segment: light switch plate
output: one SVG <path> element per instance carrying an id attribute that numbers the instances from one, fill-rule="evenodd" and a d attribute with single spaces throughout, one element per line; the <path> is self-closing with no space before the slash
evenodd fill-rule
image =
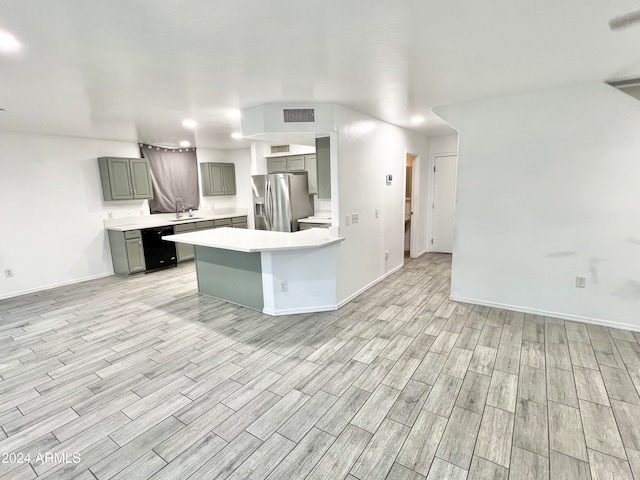
<path id="1" fill-rule="evenodd" d="M 351 215 L 351 221 L 354 225 L 355 224 L 359 222 L 359 214 L 357 213 L 355 213 Z"/>
<path id="2" fill-rule="evenodd" d="M 351 221 L 351 215 L 346 215 L 345 220 L 345 224 L 346 226 L 350 225 Z"/>
<path id="3" fill-rule="evenodd" d="M 586 286 L 586 277 L 580 276 L 576 276 L 576 287 L 579 288 L 585 288 Z"/>

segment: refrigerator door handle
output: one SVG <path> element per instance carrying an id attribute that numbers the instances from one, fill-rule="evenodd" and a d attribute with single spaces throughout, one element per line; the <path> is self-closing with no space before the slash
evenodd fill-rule
<path id="1" fill-rule="evenodd" d="M 272 207 L 271 188 L 271 184 L 268 180 L 266 184 L 265 195 L 265 217 L 268 229 L 268 230 L 272 230 Z"/>

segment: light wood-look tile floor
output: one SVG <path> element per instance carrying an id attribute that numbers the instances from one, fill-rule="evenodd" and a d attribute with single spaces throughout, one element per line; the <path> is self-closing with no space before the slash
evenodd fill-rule
<path id="1" fill-rule="evenodd" d="M 588 479 L 640 480 L 640 333 L 449 302 L 450 256 L 428 253 L 334 313 L 271 317 L 196 294 L 194 265 L 130 278 L 111 277 L 0 302 L 0 478 L 13 480 L 34 478 L 85 479 L 325 479 L 395 480 Z"/>

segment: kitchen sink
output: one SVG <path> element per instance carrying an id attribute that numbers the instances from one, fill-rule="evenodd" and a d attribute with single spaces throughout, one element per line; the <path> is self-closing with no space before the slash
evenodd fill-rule
<path id="1" fill-rule="evenodd" d="M 205 218 L 203 217 L 186 217 L 177 219 L 172 219 L 169 221 L 174 222 L 179 222 L 195 220 L 201 220 Z"/>

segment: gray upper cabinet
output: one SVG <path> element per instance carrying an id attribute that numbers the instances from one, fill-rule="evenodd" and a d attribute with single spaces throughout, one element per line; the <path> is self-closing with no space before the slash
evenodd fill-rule
<path id="1" fill-rule="evenodd" d="M 148 199 L 153 198 L 153 194 L 149 161 L 145 159 L 127 158 L 107 157 L 98 158 L 101 182 L 104 200 L 108 201 L 119 200 Z"/>
<path id="2" fill-rule="evenodd" d="M 300 155 L 296 156 L 291 156 L 287 157 L 287 172 L 301 172 L 306 171 L 307 167 L 306 164 L 306 160 L 304 155 Z"/>
<path id="3" fill-rule="evenodd" d="M 235 166 L 233 163 L 215 163 L 207 162 L 200 164 L 201 174 L 202 191 L 204 196 L 232 195 L 236 194 Z"/>
<path id="4" fill-rule="evenodd" d="M 235 164 L 222 164 L 222 168 L 221 170 L 224 195 L 236 195 L 236 189 Z"/>
<path id="5" fill-rule="evenodd" d="M 307 170 L 308 178 L 308 184 L 309 194 L 312 195 L 318 194 L 318 188 L 317 165 L 317 160 L 316 153 L 312 155 L 306 155 Z"/>
<path id="6" fill-rule="evenodd" d="M 330 137 L 316 138 L 317 184 L 318 199 L 331 199 L 331 177 L 330 154 Z"/>
<path id="7" fill-rule="evenodd" d="M 307 154 L 303 155 L 298 155 L 274 157 L 267 157 L 267 173 L 306 172 L 308 176 L 308 187 L 310 195 L 318 193 L 318 187 L 316 161 L 316 154 Z"/>
<path id="8" fill-rule="evenodd" d="M 268 173 L 278 173 L 287 172 L 287 157 L 273 157 L 271 158 L 267 158 L 267 169 Z"/>

